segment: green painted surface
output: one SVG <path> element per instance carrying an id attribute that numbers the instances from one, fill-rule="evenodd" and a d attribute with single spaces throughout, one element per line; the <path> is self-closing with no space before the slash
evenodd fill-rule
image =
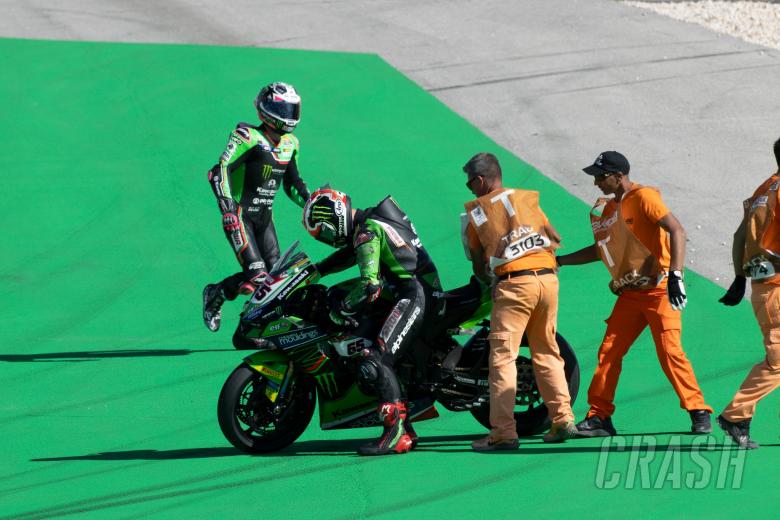
<path id="1" fill-rule="evenodd" d="M 590 242 L 587 206 L 494 143 L 375 56 L 257 49 L 0 40 L 0 157 L 5 175 L 1 230 L 0 375 L 3 390 L 0 405 L 0 517 L 60 517 L 79 512 L 83 518 L 209 518 L 232 514 L 294 518 L 412 517 L 419 518 L 580 514 L 591 512 L 599 517 L 744 515 L 770 516 L 777 485 L 779 394 L 762 402 L 754 424 L 754 437 L 765 445 L 743 459 L 713 435 L 714 449 L 699 456 L 689 450 L 694 437 L 669 434 L 688 431 L 689 422 L 658 365 L 648 334 L 643 335 L 626 359 L 617 399 L 616 425 L 630 446 L 643 433 L 658 433 L 656 456 L 615 450 L 605 460 L 601 477 L 619 477 L 614 490 L 598 489 L 601 440 L 579 440 L 552 447 L 528 438 L 516 454 L 482 455 L 470 452 L 469 442 L 483 431 L 469 415 L 448 413 L 417 428 L 425 441 L 415 453 L 387 458 L 358 458 L 353 448 L 373 430 L 321 432 L 313 425 L 294 446 L 276 455 L 255 458 L 238 454 L 222 437 L 214 415 L 221 383 L 243 356 L 229 346 L 239 302 L 226 305 L 222 331 L 208 333 L 199 318 L 201 286 L 236 269 L 206 177 L 237 120 L 254 120 L 252 101 L 262 82 L 278 79 L 294 83 L 303 96 L 301 172 L 311 187 L 326 182 L 351 193 L 357 206 L 368 206 L 391 192 L 410 215 L 450 288 L 466 280 L 469 269 L 458 240 L 458 213 L 467 195 L 460 167 L 474 152 L 488 150 L 500 155 L 509 185 L 541 190 L 544 209 L 563 235 L 567 252 Z M 762 357 L 760 337 L 747 304 L 727 310 L 715 302 L 722 290 L 689 271 L 687 280 L 690 304 L 684 315 L 684 342 L 710 405 L 721 410 L 751 365 Z M 579 353 L 584 381 L 575 411 L 579 418 L 587 410 L 584 397 L 613 298 L 606 288 L 606 270 L 595 264 L 562 272 L 560 329 Z M 282 246 L 299 237 L 316 259 L 328 252 L 303 235 L 298 209 L 280 193 L 275 217 Z M 720 463 L 744 464 L 738 490 Z M 685 490 L 708 476 L 704 490 Z M 649 470 L 643 476 L 636 454 Z M 627 480 L 636 468 L 634 487 Z"/>

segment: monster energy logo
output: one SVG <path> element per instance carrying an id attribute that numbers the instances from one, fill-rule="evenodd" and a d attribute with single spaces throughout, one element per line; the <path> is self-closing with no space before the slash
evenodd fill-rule
<path id="1" fill-rule="evenodd" d="M 267 164 L 263 165 L 263 172 L 262 170 L 263 179 L 266 180 L 269 178 L 273 170 L 271 165 L 270 164 Z"/>
<path id="2" fill-rule="evenodd" d="M 334 373 L 323 373 L 325 374 L 316 375 L 315 377 L 320 387 L 327 395 L 331 397 L 335 396 L 338 391 L 337 385 Z"/>
<path id="3" fill-rule="evenodd" d="M 311 214 L 313 221 L 317 222 L 318 221 L 328 221 L 331 214 L 328 208 L 320 206 L 315 206 L 312 210 Z"/>

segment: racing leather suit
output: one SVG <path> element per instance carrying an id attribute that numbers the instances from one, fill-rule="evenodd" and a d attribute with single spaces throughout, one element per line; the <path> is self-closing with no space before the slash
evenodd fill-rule
<path id="1" fill-rule="evenodd" d="M 299 149 L 298 139 L 291 134 L 282 134 L 278 143 L 274 144 L 260 128 L 240 122 L 230 135 L 227 145 L 218 162 L 209 172 L 208 177 L 223 217 L 223 228 L 243 270 L 228 277 L 220 283 L 226 299 L 232 300 L 236 298 L 243 283 L 268 270 L 279 257 L 279 247 L 272 216 L 273 201 L 280 185 L 291 200 L 302 207 L 310 194 L 299 174 L 297 164 Z"/>
<path id="2" fill-rule="evenodd" d="M 360 271 L 360 283 L 355 286 L 341 303 L 342 314 L 355 314 L 378 299 L 380 290 L 390 291 L 395 303 L 385 319 L 374 344 L 365 352 L 358 376 L 367 386 L 375 388 L 381 402 L 391 403 L 402 399 L 401 390 L 393 368 L 394 363 L 403 355 L 420 332 L 421 324 L 434 305 L 433 293 L 442 291 L 436 268 L 416 233 L 413 224 L 391 197 L 387 197 L 375 207 L 356 211 L 352 244 L 335 252 L 317 265 L 322 276 L 341 271 L 358 263 Z"/>

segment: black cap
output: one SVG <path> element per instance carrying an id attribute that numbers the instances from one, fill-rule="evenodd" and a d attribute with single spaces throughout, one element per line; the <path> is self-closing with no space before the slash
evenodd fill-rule
<path id="1" fill-rule="evenodd" d="M 625 156 L 618 152 L 614 151 L 605 151 L 598 156 L 593 165 L 588 166 L 582 169 L 586 174 L 594 176 L 620 172 L 626 175 L 629 175 L 630 166 L 628 161 Z"/>

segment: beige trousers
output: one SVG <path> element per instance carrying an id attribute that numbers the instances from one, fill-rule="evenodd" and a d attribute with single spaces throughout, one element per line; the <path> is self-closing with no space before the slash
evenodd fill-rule
<path id="1" fill-rule="evenodd" d="M 555 337 L 557 318 L 559 281 L 555 274 L 525 275 L 499 281 L 494 290 L 491 320 L 489 367 L 491 438 L 497 440 L 513 439 L 517 438 L 514 414 L 517 379 L 516 363 L 523 334 L 527 332 L 535 375 L 540 393 L 549 410 L 549 415 L 553 423 L 563 423 L 574 420 L 564 369 L 564 362 L 560 355 Z"/>
<path id="2" fill-rule="evenodd" d="M 757 283 L 753 283 L 751 301 L 755 315 L 762 333 L 766 355 L 764 359 L 753 367 L 741 385 L 732 401 L 721 414 L 729 421 L 736 422 L 752 418 L 755 412 L 757 403 L 780 385 L 780 286 Z"/>

